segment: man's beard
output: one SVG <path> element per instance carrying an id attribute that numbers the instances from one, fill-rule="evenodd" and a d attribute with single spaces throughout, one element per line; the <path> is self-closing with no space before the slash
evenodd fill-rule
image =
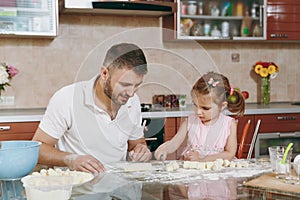
<path id="1" fill-rule="evenodd" d="M 109 99 L 111 99 L 112 102 L 117 105 L 123 105 L 123 103 L 120 103 L 117 99 L 117 98 L 113 96 L 113 90 L 111 86 L 111 78 L 110 76 L 104 84 L 104 92 Z"/>

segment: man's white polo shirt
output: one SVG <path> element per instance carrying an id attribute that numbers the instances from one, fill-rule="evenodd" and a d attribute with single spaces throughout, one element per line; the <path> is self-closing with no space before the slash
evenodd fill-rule
<path id="1" fill-rule="evenodd" d="M 114 162 L 126 159 L 127 149 L 127 140 L 135 140 L 143 137 L 143 128 L 141 124 L 142 119 L 139 99 L 136 94 L 124 105 L 119 110 L 115 119 L 111 120 L 110 115 L 95 105 L 93 95 L 93 87 L 96 77 L 91 80 L 75 83 L 65 87 L 56 92 L 50 101 L 42 121 L 39 126 L 41 129 L 52 137 L 58 139 L 57 148 L 61 150 L 82 155 L 89 154 L 97 158 L 100 162 L 105 163 Z"/>

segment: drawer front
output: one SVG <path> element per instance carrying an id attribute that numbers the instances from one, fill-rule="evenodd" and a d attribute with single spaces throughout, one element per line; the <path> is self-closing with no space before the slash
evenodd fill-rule
<path id="1" fill-rule="evenodd" d="M 9 140 L 31 140 L 37 128 L 38 128 L 39 122 L 18 122 L 14 123 L 0 123 L 0 141 Z"/>
<path id="2" fill-rule="evenodd" d="M 259 115 L 255 116 L 255 121 L 257 122 L 258 119 L 261 119 L 261 125 L 259 131 L 260 132 L 266 133 L 271 132 L 291 132 L 300 131 L 300 114 L 296 113 L 297 114 L 277 114 L 263 115 Z"/>

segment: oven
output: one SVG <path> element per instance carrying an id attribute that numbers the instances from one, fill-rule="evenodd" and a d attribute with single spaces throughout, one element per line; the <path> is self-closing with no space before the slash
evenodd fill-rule
<path id="1" fill-rule="evenodd" d="M 255 158 L 269 157 L 268 147 L 271 146 L 286 146 L 290 143 L 293 142 L 293 159 L 296 155 L 300 154 L 300 132 L 285 132 L 281 133 L 277 132 L 275 133 L 259 133 L 256 140 L 255 147 Z"/>
<path id="2" fill-rule="evenodd" d="M 154 152 L 158 147 L 160 145 L 164 142 L 164 122 L 165 122 L 164 118 L 143 118 L 143 122 L 146 121 L 144 132 L 144 136 L 147 143 L 147 145 L 151 152 Z"/>

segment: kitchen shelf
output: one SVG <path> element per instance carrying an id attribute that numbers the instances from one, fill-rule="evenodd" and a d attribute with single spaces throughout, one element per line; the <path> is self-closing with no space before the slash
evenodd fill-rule
<path id="1" fill-rule="evenodd" d="M 181 15 L 181 19 L 187 18 L 194 19 L 199 19 L 216 20 L 223 20 L 221 21 L 226 20 L 242 20 L 246 17 L 242 16 L 218 16 L 202 15 Z M 259 18 L 257 17 L 253 18 L 250 19 L 254 20 L 259 20 Z"/>
<path id="2" fill-rule="evenodd" d="M 229 1 L 221 0 L 212 1 L 208 0 L 196 0 L 194 3 L 194 8 L 189 8 L 190 4 L 189 0 L 177 0 L 177 12 L 172 17 L 168 16 L 163 18 L 163 28 L 173 30 L 173 34 L 171 31 L 163 31 L 163 37 L 164 41 L 185 40 L 208 41 L 226 41 L 230 42 L 237 41 L 266 41 L 266 0 L 260 0 L 250 1 L 242 0 L 231 1 L 232 10 L 227 13 L 222 12 L 226 3 L 227 5 Z M 211 12 L 213 7 L 216 7 L 220 12 L 216 14 Z M 198 10 L 200 1 L 202 2 L 203 8 L 202 13 Z M 241 11 L 237 11 L 238 4 L 242 5 Z M 227 30 L 227 32 L 221 30 Z M 194 11 L 189 11 L 190 9 Z"/>

